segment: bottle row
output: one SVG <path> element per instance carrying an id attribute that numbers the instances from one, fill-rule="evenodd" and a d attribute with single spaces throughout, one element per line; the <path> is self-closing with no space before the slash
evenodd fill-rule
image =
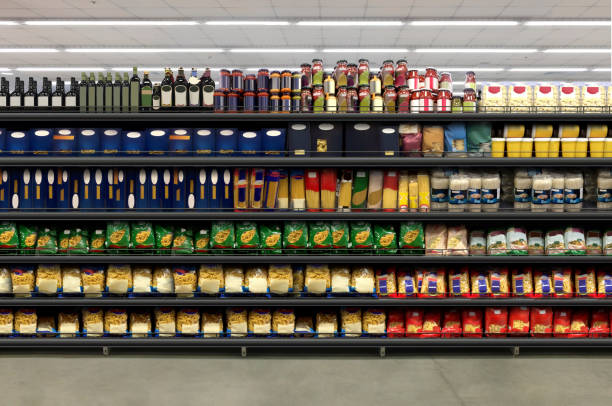
<path id="1" fill-rule="evenodd" d="M 129 312 L 121 307 L 104 310 L 97 308 L 85 308 L 51 312 L 30 308 L 0 309 L 0 335 L 6 336 L 69 337 L 170 337 L 181 336 L 207 338 L 222 337 L 264 337 L 287 336 L 329 338 L 335 337 L 444 338 L 468 337 L 472 338 L 518 336 L 573 338 L 602 338 L 610 336 L 611 313 L 609 309 L 553 309 L 549 307 L 490 307 L 483 309 L 460 308 L 440 309 L 400 308 L 388 310 L 373 308 L 344 308 L 339 311 L 328 309 L 299 311 L 289 308 L 260 308 L 249 310 L 242 308 L 229 308 L 212 311 L 203 311 L 193 308 L 178 308 L 163 307 Z"/>
<path id="2" fill-rule="evenodd" d="M 211 264 L 163 266 L 135 265 L 110 265 L 106 266 L 78 265 L 43 265 L 0 267 L 0 294 L 21 297 L 53 295 L 62 297 L 83 295 L 90 297 L 126 295 L 136 297 L 152 295 L 175 295 L 179 297 L 210 296 L 231 297 L 243 295 L 290 295 L 297 296 L 326 295 L 330 298 L 349 295 L 399 298 L 406 297 L 433 298 L 533 297 L 560 298 L 579 297 L 608 298 L 612 296 L 612 273 L 609 269 L 592 267 L 576 268 L 561 266 L 533 269 L 529 266 L 510 270 L 506 267 L 488 266 L 474 268 L 462 267 L 421 267 L 393 266 L 381 267 L 314 264 L 304 265 L 256 265 L 248 266 Z"/>

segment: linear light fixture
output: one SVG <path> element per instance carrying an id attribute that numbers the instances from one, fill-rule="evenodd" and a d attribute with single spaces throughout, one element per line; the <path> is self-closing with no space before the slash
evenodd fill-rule
<path id="1" fill-rule="evenodd" d="M 573 67 L 560 67 L 538 68 L 534 68 L 528 67 L 530 68 L 510 68 L 509 71 L 514 72 L 583 72 L 588 70 L 587 68 Z"/>
<path id="2" fill-rule="evenodd" d="M 496 67 L 485 67 L 481 68 L 479 67 L 468 67 L 464 68 L 456 67 L 452 67 L 448 68 L 444 67 L 445 68 L 437 68 L 438 72 L 445 72 L 443 71 L 452 72 L 465 72 L 469 71 L 480 72 L 498 72 L 506 70 L 504 69 L 506 68 Z"/>
<path id="3" fill-rule="evenodd" d="M 610 72 L 611 70 L 611 68 L 593 68 L 592 71 L 595 72 Z"/>
<path id="4" fill-rule="evenodd" d="M 340 20 L 336 21 L 326 20 L 306 20 L 302 21 L 298 21 L 295 25 L 302 26 L 400 26 L 404 24 L 402 21 L 394 20 L 381 20 L 377 21 L 369 20 Z"/>
<path id="5" fill-rule="evenodd" d="M 19 67 L 14 69 L 17 71 L 28 72 L 63 72 L 84 71 L 88 71 L 95 72 L 104 71 L 107 69 L 100 67 Z"/>
<path id="6" fill-rule="evenodd" d="M 279 48 L 234 48 L 229 50 L 229 52 L 236 53 L 313 53 L 318 51 L 316 49 L 306 48 L 287 49 Z"/>
<path id="7" fill-rule="evenodd" d="M 56 49 L 52 48 L 0 48 L 0 53 L 47 53 L 60 52 Z"/>
<path id="8" fill-rule="evenodd" d="M 534 20 L 530 21 L 525 21 L 523 25 L 530 26 L 610 26 L 610 20 Z"/>
<path id="9" fill-rule="evenodd" d="M 67 48 L 65 52 L 80 53 L 217 53 L 222 52 L 225 50 L 218 48 Z"/>
<path id="10" fill-rule="evenodd" d="M 1 20 L 0 21 L 0 25 L 9 26 L 19 25 L 19 23 L 15 21 Z"/>
<path id="11" fill-rule="evenodd" d="M 609 53 L 612 51 L 610 49 L 600 48 L 582 48 L 584 49 L 578 48 L 554 48 L 546 49 L 541 52 L 548 53 L 605 53 Z"/>
<path id="12" fill-rule="evenodd" d="M 538 51 L 537 49 L 521 48 L 512 49 L 508 48 L 419 48 L 414 51 L 420 53 L 534 53 Z"/>
<path id="13" fill-rule="evenodd" d="M 24 22 L 25 25 L 52 26 L 190 26 L 200 24 L 196 21 L 182 20 L 97 20 L 29 20 Z"/>
<path id="14" fill-rule="evenodd" d="M 5 76 L 9 75 L 13 75 L 13 73 L 11 72 L 0 72 L 1 75 L 5 75 Z"/>
<path id="15" fill-rule="evenodd" d="M 293 67 L 250 67 L 245 69 L 245 71 L 257 71 L 260 69 L 267 69 L 270 71 L 281 71 L 285 70 L 294 71 L 300 71 L 301 68 Z"/>
<path id="16" fill-rule="evenodd" d="M 156 72 L 160 71 L 163 72 L 165 68 L 161 67 L 138 67 L 139 72 L 140 71 Z M 133 68 L 134 67 L 114 67 L 109 70 L 111 70 L 117 72 L 132 72 Z"/>
<path id="17" fill-rule="evenodd" d="M 410 25 L 415 26 L 515 26 L 519 24 L 519 21 L 503 20 L 417 20 L 410 22 Z"/>
<path id="18" fill-rule="evenodd" d="M 368 53 L 407 53 L 410 51 L 405 48 L 332 48 L 328 49 L 323 49 L 322 52 L 327 53 L 361 53 L 359 52 Z"/>
<path id="19" fill-rule="evenodd" d="M 247 21 L 225 20 L 223 21 L 209 21 L 205 22 L 206 25 L 225 26 L 243 25 L 254 26 L 285 26 L 291 24 L 287 21 L 257 21 L 255 20 Z"/>

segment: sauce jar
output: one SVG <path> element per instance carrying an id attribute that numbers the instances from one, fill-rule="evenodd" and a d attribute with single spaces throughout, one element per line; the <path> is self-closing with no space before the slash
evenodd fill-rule
<path id="1" fill-rule="evenodd" d="M 476 85 L 476 80 L 475 73 L 472 71 L 467 71 L 465 79 L 464 88 L 470 88 L 474 90 L 476 90 L 477 86 Z"/>
<path id="2" fill-rule="evenodd" d="M 293 72 L 292 75 L 291 86 L 291 90 L 293 91 L 300 90 L 302 86 L 302 73 L 298 72 Z"/>
<path id="3" fill-rule="evenodd" d="M 417 90 L 419 87 L 419 75 L 417 70 L 409 70 L 407 74 L 407 83 L 409 90 Z"/>
<path id="4" fill-rule="evenodd" d="M 231 77 L 232 75 L 232 83 L 231 90 L 238 93 L 242 93 L 244 90 L 244 76 L 242 71 L 240 70 L 234 69 L 236 70 L 232 70 Z"/>
<path id="5" fill-rule="evenodd" d="M 244 112 L 249 112 L 251 113 L 255 111 L 255 93 L 252 91 L 245 91 L 244 95 L 243 96 L 244 107 Z"/>
<path id="6" fill-rule="evenodd" d="M 371 105 L 372 103 L 371 111 L 375 113 L 382 113 L 383 111 L 383 107 L 384 103 L 383 99 L 381 95 L 373 95 L 372 98 Z"/>
<path id="7" fill-rule="evenodd" d="M 419 90 L 411 90 L 410 97 L 410 113 L 419 113 L 420 109 L 420 95 L 421 91 Z"/>
<path id="8" fill-rule="evenodd" d="M 406 60 L 402 59 L 397 61 L 397 65 L 395 71 L 395 79 L 394 83 L 396 87 L 398 87 L 406 85 L 406 80 L 408 71 L 407 62 Z"/>
<path id="9" fill-rule="evenodd" d="M 357 88 L 353 87 L 349 87 L 347 90 L 347 96 L 348 100 L 347 107 L 347 112 L 354 113 L 355 113 L 359 111 L 359 98 Z M 369 91 L 369 86 L 368 89 Z"/>
<path id="10" fill-rule="evenodd" d="M 470 88 L 464 88 L 463 105 L 463 112 L 466 113 L 475 113 L 476 111 L 476 92 L 474 89 Z"/>
<path id="11" fill-rule="evenodd" d="M 294 90 L 293 92 L 292 90 L 291 103 L 291 112 L 294 113 L 299 113 L 301 110 L 301 91 L 299 90 Z"/>
<path id="12" fill-rule="evenodd" d="M 290 71 L 288 70 L 283 70 L 281 73 L 281 89 L 280 87 L 281 92 L 289 92 L 291 91 L 292 81 L 292 75 Z"/>
<path id="13" fill-rule="evenodd" d="M 328 94 L 325 98 L 325 111 L 334 113 L 337 112 L 337 101 L 336 96 L 332 94 Z"/>
<path id="14" fill-rule="evenodd" d="M 430 68 L 426 68 L 425 79 L 424 88 L 427 89 L 431 89 L 429 90 L 434 91 L 438 90 L 439 86 L 439 82 L 437 70 L 434 68 L 428 67 Z"/>
<path id="15" fill-rule="evenodd" d="M 361 59 L 359 60 L 358 71 L 358 84 L 359 86 L 368 85 L 369 83 L 370 76 L 369 61 L 366 59 Z"/>
<path id="16" fill-rule="evenodd" d="M 314 85 L 312 89 L 312 104 L 313 112 L 320 113 L 324 111 L 325 101 L 325 97 L 324 90 L 322 85 Z"/>
<path id="17" fill-rule="evenodd" d="M 440 89 L 437 94 L 436 107 L 436 112 L 443 112 L 447 113 L 451 112 L 451 108 L 452 94 L 449 90 L 445 89 Z"/>
<path id="18" fill-rule="evenodd" d="M 380 94 L 381 94 L 382 90 L 381 86 L 381 82 L 380 78 L 376 75 L 371 73 L 371 77 L 369 81 L 369 86 L 371 95 Z"/>
<path id="19" fill-rule="evenodd" d="M 281 97 L 281 112 L 285 113 L 289 113 L 291 110 L 291 96 L 289 92 L 284 92 Z"/>
<path id="20" fill-rule="evenodd" d="M 301 111 L 307 113 L 308 113 L 312 112 L 313 108 L 313 99 L 312 92 L 310 87 L 303 87 L 301 90 L 300 94 L 301 102 Z"/>
<path id="21" fill-rule="evenodd" d="M 275 93 L 271 94 L 269 99 L 270 101 L 270 112 L 280 112 L 281 106 L 281 102 L 279 94 Z"/>
<path id="22" fill-rule="evenodd" d="M 238 105 L 239 95 L 237 92 L 231 91 L 227 96 L 227 111 L 231 113 L 237 113 L 238 111 Z"/>
<path id="23" fill-rule="evenodd" d="M 231 80 L 231 74 L 229 70 L 225 69 L 221 69 L 220 71 L 220 75 L 219 90 L 224 91 L 226 92 L 230 90 Z"/>
<path id="24" fill-rule="evenodd" d="M 261 92 L 267 92 L 269 89 L 269 73 L 268 69 L 259 69 L 257 76 L 257 90 Z"/>
<path id="25" fill-rule="evenodd" d="M 245 76 L 245 79 L 244 90 L 250 92 L 256 92 L 257 90 L 257 79 L 255 75 L 251 74 Z"/>
<path id="26" fill-rule="evenodd" d="M 424 75 L 419 75 L 419 87 L 417 88 L 421 89 L 425 88 L 425 79 Z"/>
<path id="27" fill-rule="evenodd" d="M 419 113 L 429 113 L 434 112 L 434 98 L 431 89 L 420 89 L 419 106 Z"/>
<path id="28" fill-rule="evenodd" d="M 348 68 L 347 61 L 345 60 L 338 60 L 334 71 L 334 75 L 336 86 L 338 87 L 343 86 L 347 86 L 347 78 Z"/>
<path id="29" fill-rule="evenodd" d="M 281 75 L 279 71 L 272 71 L 270 74 L 270 93 L 280 93 L 281 85 Z"/>
<path id="30" fill-rule="evenodd" d="M 393 85 L 386 87 L 384 92 L 383 97 L 384 112 L 389 113 L 396 113 L 396 108 L 397 94 Z"/>
<path id="31" fill-rule="evenodd" d="M 312 85 L 322 85 L 323 83 L 323 64 L 321 59 L 313 59 L 312 62 L 312 70 L 311 68 L 312 76 Z"/>
<path id="32" fill-rule="evenodd" d="M 340 86 L 337 91 L 337 97 L 336 95 L 337 100 L 338 110 L 340 112 L 347 112 L 348 110 L 348 91 L 346 86 Z"/>
<path id="33" fill-rule="evenodd" d="M 394 84 L 394 68 L 393 61 L 391 60 L 385 60 L 381 68 L 380 72 L 382 84 L 383 88 Z"/>
<path id="34" fill-rule="evenodd" d="M 452 97 L 451 106 L 451 112 L 454 113 L 462 113 L 463 111 L 463 102 L 461 97 L 459 96 L 454 96 Z"/>
<path id="35" fill-rule="evenodd" d="M 399 88 L 397 92 L 397 100 L 396 104 L 398 108 L 398 111 L 402 113 L 406 113 L 410 112 L 410 89 L 405 85 Z"/>
<path id="36" fill-rule="evenodd" d="M 442 72 L 440 75 L 439 85 L 439 89 L 443 89 L 448 90 L 452 92 L 453 88 L 452 81 L 452 77 L 450 72 Z"/>
<path id="37" fill-rule="evenodd" d="M 269 93 L 266 91 L 260 91 L 257 93 L 258 105 L 258 111 L 261 112 L 268 112 L 269 110 Z"/>
<path id="38" fill-rule="evenodd" d="M 369 85 L 363 85 L 359 87 L 358 93 L 359 109 L 359 113 L 369 113 L 370 111 L 371 100 L 370 89 Z"/>
<path id="39" fill-rule="evenodd" d="M 331 74 L 326 74 L 325 79 L 323 83 L 323 86 L 325 95 L 331 94 L 335 94 L 335 81 Z"/>
<path id="40" fill-rule="evenodd" d="M 312 85 L 312 72 L 311 65 L 306 63 L 305 63 L 301 65 L 301 71 L 302 75 L 301 80 L 301 86 L 302 88 L 307 87 L 311 87 Z"/>
<path id="41" fill-rule="evenodd" d="M 358 77 L 358 69 L 356 64 L 348 64 L 347 75 L 347 87 L 353 87 L 357 85 Z"/>
<path id="42" fill-rule="evenodd" d="M 227 106 L 226 105 L 226 93 L 220 89 L 217 89 L 213 94 L 213 101 L 214 111 L 218 113 L 226 112 L 225 111 Z"/>

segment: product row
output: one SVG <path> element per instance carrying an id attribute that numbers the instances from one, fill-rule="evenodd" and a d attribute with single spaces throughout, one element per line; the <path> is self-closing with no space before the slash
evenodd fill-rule
<path id="1" fill-rule="evenodd" d="M 484 309 L 460 308 L 443 310 L 435 309 L 403 308 L 387 310 L 372 308 L 344 308 L 339 311 L 329 309 L 317 311 L 308 310 L 297 312 L 289 308 L 272 309 L 268 308 L 258 308 L 250 310 L 243 308 L 229 308 L 211 312 L 190 308 L 176 308 L 163 307 L 129 312 L 121 307 L 104 310 L 97 308 L 87 308 L 62 311 L 54 314 L 30 308 L 0 309 L 0 335 L 6 336 L 71 337 L 81 336 L 88 337 L 168 337 L 181 336 L 209 338 L 258 336 L 263 337 L 288 336 L 329 338 L 334 337 L 360 337 L 375 336 L 419 338 L 495 337 L 518 336 L 571 338 L 602 338 L 610 336 L 611 311 L 606 308 L 592 310 L 584 309 L 555 309 L 548 307 L 491 307 Z"/>
<path id="2" fill-rule="evenodd" d="M 612 273 L 608 269 L 591 267 L 573 269 L 567 266 L 533 269 L 529 266 L 510 270 L 506 267 L 487 266 L 474 268 L 462 267 L 419 267 L 393 266 L 381 267 L 314 264 L 306 265 L 259 265 L 249 266 L 212 264 L 175 266 L 125 265 L 91 266 L 45 264 L 0 268 L 0 294 L 27 297 L 33 295 L 57 295 L 64 296 L 85 294 L 86 296 L 127 295 L 137 296 L 155 294 L 189 297 L 204 295 L 232 296 L 245 294 L 268 295 L 346 295 L 351 294 L 358 295 L 400 297 L 514 297 L 608 297 L 612 295 Z"/>

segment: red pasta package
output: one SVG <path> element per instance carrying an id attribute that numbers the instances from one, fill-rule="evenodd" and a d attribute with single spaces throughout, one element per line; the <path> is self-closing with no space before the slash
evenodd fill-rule
<path id="1" fill-rule="evenodd" d="M 461 315 L 458 309 L 450 309 L 444 313 L 442 328 L 442 338 L 448 338 L 461 337 L 462 330 L 461 325 Z"/>
<path id="2" fill-rule="evenodd" d="M 571 268 L 567 267 L 556 267 L 552 269 L 553 287 L 555 296 L 560 297 L 568 297 L 572 296 L 572 273 Z"/>
<path id="3" fill-rule="evenodd" d="M 405 334 L 405 318 L 403 310 L 392 310 L 388 312 L 387 323 L 387 335 L 392 338 L 403 337 Z"/>
<path id="4" fill-rule="evenodd" d="M 553 336 L 558 337 L 567 338 L 570 331 L 572 312 L 570 309 L 556 309 L 554 312 L 554 323 Z"/>
<path id="5" fill-rule="evenodd" d="M 466 337 L 482 337 L 483 332 L 482 323 L 482 310 L 478 308 L 470 309 L 461 309 L 463 336 Z"/>
<path id="6" fill-rule="evenodd" d="M 589 321 L 590 315 L 588 310 L 581 309 L 573 311 L 571 319 L 569 338 L 587 338 L 589 331 Z"/>
<path id="7" fill-rule="evenodd" d="M 419 336 L 422 331 L 424 315 L 424 311 L 421 309 L 407 309 L 405 315 L 405 329 L 407 337 L 415 338 Z"/>
<path id="8" fill-rule="evenodd" d="M 530 312 L 528 307 L 520 306 L 522 307 L 511 307 L 509 313 L 509 320 L 508 331 L 510 335 L 517 336 L 525 336 L 529 334 L 530 318 Z"/>
<path id="9" fill-rule="evenodd" d="M 421 338 L 435 338 L 440 337 L 441 327 L 440 329 L 441 319 L 441 312 L 438 310 L 429 310 L 425 312 L 423 320 L 423 324 Z"/>
<path id="10" fill-rule="evenodd" d="M 505 337 L 508 332 L 508 311 L 506 307 L 488 307 L 485 311 L 485 332 L 486 336 L 491 337 Z"/>
<path id="11" fill-rule="evenodd" d="M 595 309 L 592 314 L 591 327 L 589 331 L 589 337 L 594 338 L 601 338 L 610 336 L 610 331 L 609 314 L 608 309 L 601 308 L 599 309 Z"/>
<path id="12" fill-rule="evenodd" d="M 535 337 L 549 337 L 552 335 L 553 327 L 553 312 L 551 307 L 532 307 L 530 315 L 530 327 L 531 335 Z"/>

